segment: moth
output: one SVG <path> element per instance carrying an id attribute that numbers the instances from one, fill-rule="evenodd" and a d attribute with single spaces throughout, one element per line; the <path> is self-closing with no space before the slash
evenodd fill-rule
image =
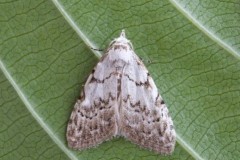
<path id="1" fill-rule="evenodd" d="M 118 38 L 114 39 L 110 44 L 105 53 L 92 71 L 86 82 L 79 98 L 76 103 L 72 112 L 68 123 L 66 135 L 69 147 L 74 149 L 83 150 L 88 148 L 95 147 L 103 142 L 111 139 L 116 136 L 122 136 L 141 147 L 149 149 L 161 154 L 171 154 L 174 150 L 176 138 L 176 134 L 173 126 L 173 122 L 169 114 L 168 109 L 157 89 L 155 84 L 148 71 L 139 57 L 135 54 L 131 42 L 126 38 L 124 30 L 123 30 Z"/>

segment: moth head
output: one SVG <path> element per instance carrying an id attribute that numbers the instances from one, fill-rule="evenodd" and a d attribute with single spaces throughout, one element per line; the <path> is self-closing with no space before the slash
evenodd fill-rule
<path id="1" fill-rule="evenodd" d="M 132 42 L 131 44 L 130 40 L 127 39 L 125 34 L 125 30 L 122 30 L 122 31 L 119 37 L 114 39 L 110 44 L 109 46 L 112 47 L 110 46 L 117 45 L 126 45 L 130 47 L 130 49 L 133 49 Z"/>

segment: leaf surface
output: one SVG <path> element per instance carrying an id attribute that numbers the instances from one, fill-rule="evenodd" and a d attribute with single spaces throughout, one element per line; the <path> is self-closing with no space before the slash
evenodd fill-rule
<path id="1" fill-rule="evenodd" d="M 4 1 L 0 3 L 0 24 L 1 28 L 0 47 L 0 84 L 1 88 L 0 101 L 0 123 L 0 159 L 14 159 L 137 159 L 147 160 L 159 159 L 238 159 L 240 147 L 240 130 L 239 125 L 240 119 L 239 100 L 240 90 L 240 51 L 240 16 L 240 5 L 237 0 L 217 1 L 174 0 L 166 1 L 145 1 L 89 1 L 65 0 L 41 1 L 22 0 L 18 1 Z M 149 151 L 141 149 L 122 138 L 116 138 L 95 148 L 83 151 L 74 151 L 67 148 L 65 135 L 67 122 L 74 104 L 85 81 L 101 54 L 89 48 L 106 48 L 110 41 L 118 36 L 122 29 L 126 30 L 127 37 L 131 40 L 137 54 L 144 60 L 169 109 L 174 122 L 177 134 L 177 146 L 172 156 L 160 156 Z"/>

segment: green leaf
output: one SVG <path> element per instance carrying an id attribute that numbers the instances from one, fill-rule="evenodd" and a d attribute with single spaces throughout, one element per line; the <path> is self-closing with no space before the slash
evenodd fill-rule
<path id="1" fill-rule="evenodd" d="M 240 5 L 237 0 L 213 1 L 178 0 L 148 1 L 144 0 L 134 1 L 89 1 L 65 0 L 39 1 L 25 0 L 13 1 L 5 0 L 0 3 L 0 70 L 0 124 L 0 159 L 6 160 L 13 159 L 109 159 L 140 159 L 145 160 L 160 159 L 238 159 L 240 155 L 240 109 L 240 68 L 240 22 L 239 9 Z M 146 64 L 167 105 L 173 118 L 177 134 L 177 145 L 172 156 L 161 156 L 147 150 L 142 149 L 122 138 L 116 138 L 91 149 L 83 151 L 73 151 L 67 147 L 65 134 L 68 119 L 74 104 L 87 77 L 102 54 L 89 48 L 105 48 L 113 38 L 118 37 L 122 29 L 126 30 L 127 37 L 133 42 L 136 53 L 145 60 L 152 61 Z"/>

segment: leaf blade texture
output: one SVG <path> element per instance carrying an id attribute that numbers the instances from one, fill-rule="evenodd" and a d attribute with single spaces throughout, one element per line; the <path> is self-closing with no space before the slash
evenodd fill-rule
<path id="1" fill-rule="evenodd" d="M 2 125 L 0 136 L 0 155 L 1 159 L 98 159 L 160 159 L 237 159 L 239 155 L 239 129 L 238 125 L 240 120 L 239 101 L 240 85 L 239 41 L 240 31 L 239 4 L 236 0 L 218 1 L 178 1 L 174 0 L 166 1 L 66 1 L 35 1 L 21 0 L 19 1 L 4 1 L 0 3 L 0 24 L 1 28 L 0 47 L 1 90 L 0 101 L 1 105 L 0 120 Z M 136 53 L 145 60 L 148 69 L 167 104 L 174 122 L 177 134 L 177 145 L 172 156 L 162 157 L 146 150 L 142 150 L 122 138 L 117 138 L 107 142 L 96 148 L 80 152 L 74 151 L 67 148 L 65 134 L 68 119 L 74 104 L 87 77 L 98 60 L 101 54 L 92 50 L 88 46 L 96 48 L 106 48 L 108 44 L 122 29 L 126 30 L 128 37 L 134 45 Z M 147 63 L 148 59 L 152 63 Z"/>

